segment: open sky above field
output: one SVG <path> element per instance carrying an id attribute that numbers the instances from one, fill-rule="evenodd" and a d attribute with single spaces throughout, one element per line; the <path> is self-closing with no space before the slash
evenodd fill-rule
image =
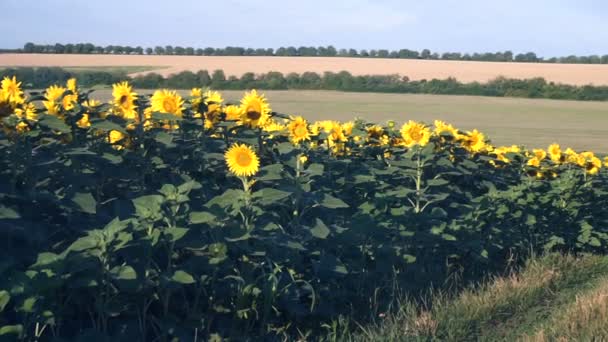
<path id="1" fill-rule="evenodd" d="M 310 120 L 332 120 L 349 121 L 356 117 L 372 122 L 384 123 L 388 120 L 394 120 L 400 123 L 410 120 L 417 120 L 432 124 L 433 120 L 438 119 L 451 123 L 463 130 L 478 129 L 490 137 L 495 144 L 502 145 L 520 144 L 533 148 L 545 148 L 553 142 L 579 150 L 589 150 L 608 154 L 608 102 L 592 102 L 464 96 L 358 93 L 347 93 L 328 91 L 265 91 L 273 110 L 281 113 L 302 115 Z M 237 103 L 243 94 L 243 91 L 221 91 L 228 102 Z M 107 100 L 111 97 L 111 90 L 97 90 L 91 96 L 96 99 Z M 138 90 L 139 95 L 151 94 L 152 90 Z M 181 91 L 182 95 L 187 96 L 188 91 Z"/>
<path id="2" fill-rule="evenodd" d="M 0 0 L 0 13 L 5 14 L 0 22 L 0 32 L 11 32 L 0 36 L 0 47 L 13 48 L 21 47 L 26 42 L 47 43 L 90 42 L 102 45 L 139 45 L 146 46 L 167 45 L 223 47 L 229 45 L 250 47 L 315 46 L 332 44 L 337 47 L 364 49 L 430 49 L 434 51 L 479 52 L 505 50 L 517 52 L 534 51 L 545 57 L 568 55 L 605 54 L 608 37 L 608 2 L 601 0 L 521 0 L 499 1 L 475 0 L 363 0 L 333 1 L 313 0 L 293 2 L 274 0 L 257 1 L 235 0 L 210 1 L 190 0 L 157 1 L 131 0 L 80 1 L 76 0 Z"/>

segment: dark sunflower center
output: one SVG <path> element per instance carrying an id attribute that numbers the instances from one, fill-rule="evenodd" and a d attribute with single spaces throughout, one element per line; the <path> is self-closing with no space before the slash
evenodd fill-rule
<path id="1" fill-rule="evenodd" d="M 126 95 L 122 95 L 119 100 L 120 105 L 123 106 L 127 104 L 128 100 L 128 96 Z"/>
<path id="2" fill-rule="evenodd" d="M 261 113 L 257 111 L 248 111 L 247 114 L 247 118 L 253 121 L 257 120 L 261 117 Z"/>

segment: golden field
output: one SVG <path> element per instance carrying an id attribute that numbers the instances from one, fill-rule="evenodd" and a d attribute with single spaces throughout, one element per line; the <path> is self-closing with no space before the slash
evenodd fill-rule
<path id="1" fill-rule="evenodd" d="M 243 57 L 225 56 L 191 56 L 101 55 L 49 54 L 0 54 L 0 67 L 41 67 L 46 66 L 69 67 L 124 67 L 133 66 L 151 68 L 159 68 L 153 71 L 165 76 L 187 70 L 194 71 L 205 69 L 210 71 L 218 69 L 224 70 L 227 76 L 240 76 L 247 72 L 263 73 L 271 71 L 278 71 L 286 74 L 292 72 L 300 73 L 307 72 L 322 73 L 326 71 L 338 72 L 344 70 L 356 75 L 400 74 L 414 80 L 453 77 L 462 82 L 485 82 L 500 76 L 521 79 L 542 77 L 549 81 L 574 85 L 608 85 L 608 65 L 517 63 L 450 61 L 396 59 L 324 57 L 283 57 L 249 56 Z M 146 73 L 151 71 L 139 71 L 130 75 L 133 76 Z"/>

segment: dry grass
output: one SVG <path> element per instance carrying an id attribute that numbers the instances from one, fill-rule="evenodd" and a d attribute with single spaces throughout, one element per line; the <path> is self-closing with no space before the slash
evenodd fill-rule
<path id="1" fill-rule="evenodd" d="M 527 340 L 531 341 L 540 342 L 556 340 L 560 341 L 577 340 L 589 338 L 600 338 L 604 339 L 608 338 L 608 279 L 604 279 L 601 284 L 592 290 L 577 296 L 575 302 L 562 312 L 556 314 L 556 318 L 554 318 L 549 327 L 541 329 L 532 337 Z"/>
<path id="2" fill-rule="evenodd" d="M 577 85 L 591 84 L 600 85 L 608 85 L 608 65 L 516 63 L 417 60 L 397 59 L 348 58 L 328 57 L 254 57 L 174 56 L 99 55 L 7 54 L 0 54 L 0 67 L 19 66 L 99 67 L 136 66 L 158 67 L 157 72 L 167 76 L 184 70 L 197 71 L 203 69 L 211 70 L 222 69 L 229 75 L 240 76 L 247 72 L 263 73 L 271 71 L 279 71 L 286 74 L 292 72 L 302 73 L 309 71 L 321 73 L 327 71 L 336 72 L 346 70 L 355 75 L 384 74 L 398 74 L 407 76 L 413 80 L 454 77 L 463 82 L 470 82 L 474 81 L 485 82 L 500 76 L 521 79 L 541 77 L 554 82 Z"/>

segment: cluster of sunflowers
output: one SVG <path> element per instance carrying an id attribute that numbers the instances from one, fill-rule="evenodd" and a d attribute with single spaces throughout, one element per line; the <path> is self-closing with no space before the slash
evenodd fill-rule
<path id="1" fill-rule="evenodd" d="M 219 123 L 223 122 L 250 128 L 265 134 L 266 139 L 283 138 L 297 145 L 313 149 L 325 149 L 335 156 L 350 155 L 356 147 L 370 146 L 383 148 L 385 157 L 391 157 L 391 147 L 409 148 L 428 145 L 431 141 L 460 146 L 473 155 L 484 155 L 490 157 L 489 163 L 498 168 L 510 163 L 512 157 L 518 155 L 527 160 L 526 164 L 531 174 L 539 178 L 556 178 L 555 166 L 570 165 L 581 167 L 590 175 L 597 174 L 603 165 L 608 167 L 608 157 L 603 161 L 591 152 L 577 153 L 569 148 L 562 152 L 559 145 L 553 144 L 546 150 L 538 149 L 526 150 L 517 145 L 496 147 L 490 144 L 483 133 L 476 130 L 464 132 L 445 122 L 436 120 L 433 127 L 414 121 L 408 121 L 399 128 L 394 121 L 390 121 L 384 126 L 357 121 L 341 122 L 329 120 L 310 123 L 301 116 L 279 117 L 271 109 L 266 97 L 254 90 L 245 94 L 239 104 L 226 104 L 220 92 L 193 88 L 188 99 L 184 99 L 178 92 L 164 89 L 157 90 L 148 98 L 136 94 L 128 82 L 114 84 L 112 88 L 112 100 L 105 104 L 82 95 L 75 79 L 68 80 L 64 86 L 54 85 L 46 89 L 40 99 L 27 99 L 16 77 L 2 79 L 0 90 L 0 119 L 13 115 L 16 119 L 12 125 L 4 121 L 3 127 L 6 132 L 24 133 L 35 127 L 39 114 L 52 115 L 64 120 L 67 113 L 77 107 L 81 109 L 81 114 L 75 124 L 80 129 L 91 129 L 91 120 L 117 116 L 127 120 L 126 132 L 134 130 L 140 125 L 146 130 L 153 129 L 174 130 L 179 129 L 179 121 L 170 119 L 187 117 L 202 120 L 201 128 L 212 137 L 220 137 L 227 132 Z M 244 144 L 234 144 L 225 154 L 227 164 L 231 172 L 240 177 L 251 176 L 258 171 L 260 162 L 255 150 Z M 106 140 L 118 149 L 128 147 L 129 136 L 123 131 L 111 130 L 100 134 L 107 134 Z M 165 120 L 153 120 L 153 113 L 165 113 Z M 35 100 L 40 100 L 42 107 L 36 108 Z"/>

